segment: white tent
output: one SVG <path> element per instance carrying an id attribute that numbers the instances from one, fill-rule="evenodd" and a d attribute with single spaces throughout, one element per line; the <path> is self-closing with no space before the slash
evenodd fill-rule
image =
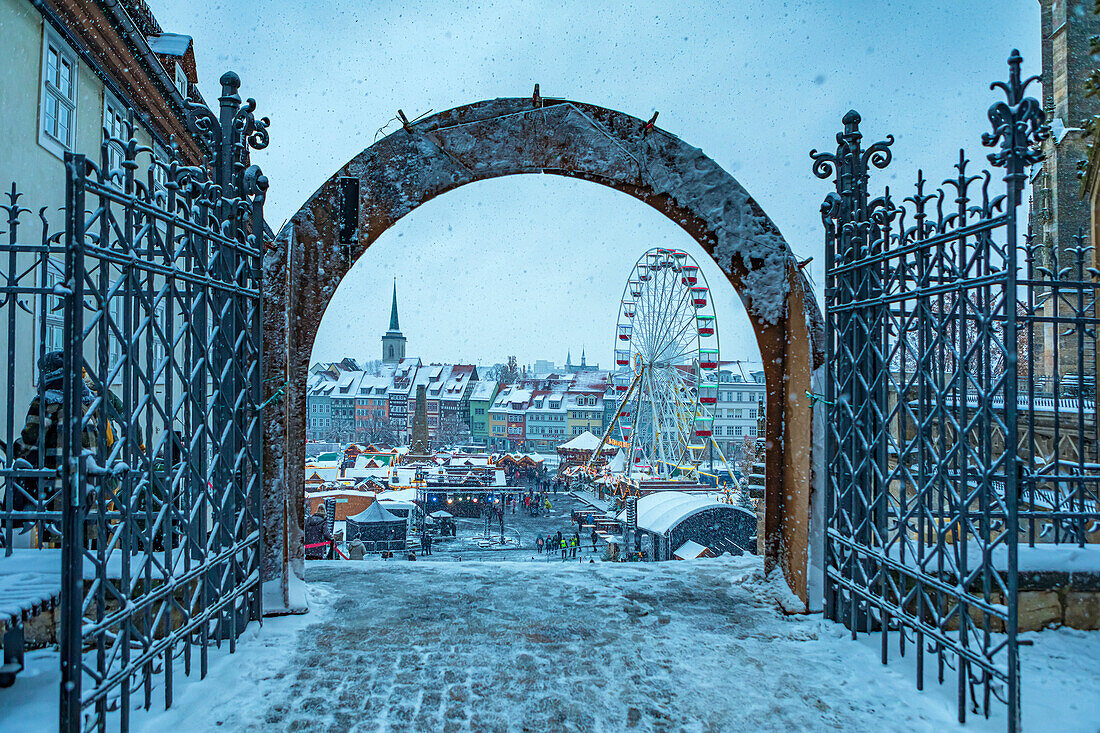
<path id="1" fill-rule="evenodd" d="M 612 473 L 621 473 L 625 471 L 626 467 L 626 451 L 620 449 L 607 463 L 605 467 L 606 470 Z"/>
<path id="2" fill-rule="evenodd" d="M 392 514 L 380 505 L 379 501 L 374 501 L 364 510 L 358 514 L 348 518 L 350 521 L 362 524 L 368 524 L 386 522 L 403 522 L 403 519 Z"/>
<path id="3" fill-rule="evenodd" d="M 637 500 L 637 524 L 639 528 L 660 535 L 668 533 L 673 527 L 693 515 L 706 510 L 715 508 L 728 510 L 735 509 L 751 514 L 748 510 L 718 502 L 712 494 L 693 494 L 677 491 L 659 491 L 647 495 Z M 625 509 L 617 517 L 625 521 L 626 514 Z"/>
<path id="4" fill-rule="evenodd" d="M 582 433 L 571 440 L 563 444 L 558 446 L 558 450 L 591 451 L 595 451 L 599 446 L 601 440 L 587 430 Z"/>

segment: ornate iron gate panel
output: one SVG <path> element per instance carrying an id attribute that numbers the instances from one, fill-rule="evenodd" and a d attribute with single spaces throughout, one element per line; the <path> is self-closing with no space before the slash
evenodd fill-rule
<path id="1" fill-rule="evenodd" d="M 1018 52 L 1012 52 L 1009 82 L 995 84 L 1008 98 L 988 110 L 994 132 L 983 135 L 984 146 L 999 146 L 988 161 L 1005 170 L 1002 186 L 987 170 L 973 176 L 961 151 L 953 174 L 932 192 L 921 172 L 914 191 L 898 206 L 888 190 L 877 198 L 868 193 L 869 168 L 883 169 L 891 162 L 893 137 L 863 148 L 858 113 L 847 113 L 835 153 L 812 152 L 815 174 L 836 183 L 821 208 L 826 235 L 826 303 L 828 384 L 826 546 L 826 614 L 853 631 L 880 633 L 883 664 L 893 641 L 898 654 L 915 654 L 919 688 L 930 671 L 941 684 L 951 679 L 957 687 L 959 720 L 972 710 L 988 715 L 995 701 L 1006 704 L 1010 731 L 1019 725 L 1019 697 L 1016 628 L 1018 505 L 1022 469 L 1017 453 L 1020 414 L 1018 348 L 1025 311 L 1018 304 L 1020 288 L 1017 219 L 1027 167 L 1039 159 L 1034 147 L 1046 133 L 1039 102 L 1025 97 Z"/>
<path id="2" fill-rule="evenodd" d="M 265 179 L 248 161 L 248 148 L 266 146 L 266 120 L 254 120 L 252 99 L 241 108 L 235 74 L 223 77 L 221 120 L 202 107 L 194 108 L 192 125 L 217 153 L 209 168 L 184 165 L 174 154 L 163 160 L 134 140 L 132 122 L 126 139 L 106 138 L 96 161 L 74 154 L 67 155 L 67 216 L 61 293 L 64 297 L 62 390 L 60 486 L 65 487 L 62 517 L 62 727 L 68 730 L 127 727 L 134 705 L 151 706 L 156 685 L 165 705 L 171 705 L 173 673 L 206 672 L 209 645 L 228 643 L 231 652 L 244 625 L 261 617 L 261 303 L 260 287 Z"/>

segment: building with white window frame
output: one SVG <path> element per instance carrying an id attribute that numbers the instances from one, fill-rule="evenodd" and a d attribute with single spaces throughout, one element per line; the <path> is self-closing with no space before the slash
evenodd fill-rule
<path id="1" fill-rule="evenodd" d="M 746 438 L 756 439 L 760 415 L 766 400 L 766 386 L 763 370 L 742 370 L 740 362 L 723 363 L 719 371 L 718 401 L 715 407 L 714 439 L 728 460 L 732 461 L 740 459 Z"/>
<path id="2" fill-rule="evenodd" d="M 143 0 L 0 0 L 0 97 L 5 103 L 0 123 L 0 189 L 10 192 L 13 182 L 22 195 L 18 203 L 33 212 L 23 217 L 19 235 L 39 236 L 38 210 L 42 209 L 49 233 L 64 232 L 65 180 L 64 155 L 80 152 L 108 171 L 119 169 L 123 157 L 121 144 L 109 144 L 105 162 L 100 157 L 104 139 L 134 137 L 145 151 L 138 154 L 139 170 L 147 167 L 150 156 L 165 159 L 173 143 L 183 163 L 197 165 L 204 160 L 203 144 L 187 130 L 185 100 L 204 103 L 196 88 L 197 76 L 191 36 L 164 32 Z M 38 354 L 62 348 L 62 312 L 47 302 L 44 308 L 34 304 L 15 324 L 15 340 L 32 344 Z M 20 360 L 16 365 L 0 364 L 0 382 L 15 384 L 16 412 L 29 402 L 37 377 L 31 360 Z M 44 274 L 31 267 L 33 278 L 45 277 L 44 285 L 61 286 L 62 262 L 47 261 Z M 121 339 L 112 339 L 112 365 L 122 358 Z M 0 334 L 0 349 L 7 349 L 8 333 Z M 154 174 L 154 187 L 165 180 L 162 171 Z M 155 311 L 157 318 L 164 319 L 163 305 Z M 45 324 L 37 322 L 45 309 Z M 154 352 L 154 360 L 166 355 Z"/>

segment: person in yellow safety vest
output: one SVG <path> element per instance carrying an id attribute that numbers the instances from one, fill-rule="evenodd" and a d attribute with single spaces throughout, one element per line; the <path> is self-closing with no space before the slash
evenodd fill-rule
<path id="1" fill-rule="evenodd" d="M 548 512 L 553 508 L 549 499 L 545 499 L 545 510 Z"/>
<path id="2" fill-rule="evenodd" d="M 578 539 L 576 535 L 575 535 L 569 539 L 570 547 L 570 557 L 575 559 L 577 555 L 578 545 Z"/>

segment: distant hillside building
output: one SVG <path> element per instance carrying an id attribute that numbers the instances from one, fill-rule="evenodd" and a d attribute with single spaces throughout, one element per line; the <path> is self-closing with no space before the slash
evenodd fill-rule
<path id="1" fill-rule="evenodd" d="M 531 371 L 533 377 L 544 376 L 557 371 L 557 367 L 555 363 L 548 360 L 539 359 L 534 361 Z"/>
<path id="2" fill-rule="evenodd" d="M 598 364 L 592 365 L 586 364 L 586 358 L 584 349 L 582 349 L 581 361 L 579 365 L 572 364 L 571 359 L 571 353 L 567 353 L 567 358 L 564 371 L 568 373 L 574 373 L 599 370 Z"/>

